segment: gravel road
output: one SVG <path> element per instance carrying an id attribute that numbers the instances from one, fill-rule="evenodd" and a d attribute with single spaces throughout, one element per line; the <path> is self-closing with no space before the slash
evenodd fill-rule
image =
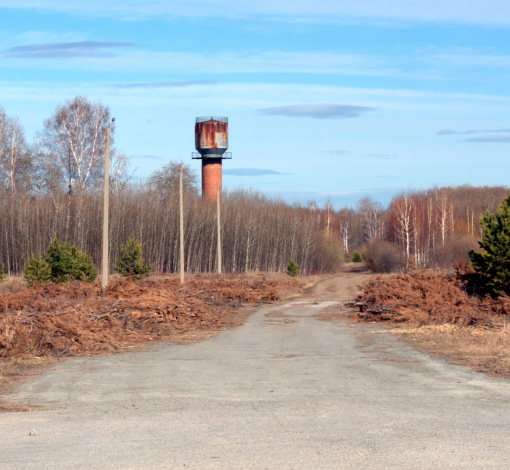
<path id="1" fill-rule="evenodd" d="M 369 334 L 378 328 L 371 325 L 356 325 L 349 321 L 331 322 L 318 320 L 317 315 L 351 296 L 360 275 L 351 275 L 326 281 L 297 301 L 259 308 L 245 325 L 203 342 L 186 345 L 161 344 L 146 351 L 111 356 L 68 360 L 19 388 L 8 400 L 27 402 L 46 407 L 44 411 L 0 414 L 0 469 L 23 469 L 268 469 L 510 469 L 510 381 L 491 378 L 419 353 L 391 334 Z"/>

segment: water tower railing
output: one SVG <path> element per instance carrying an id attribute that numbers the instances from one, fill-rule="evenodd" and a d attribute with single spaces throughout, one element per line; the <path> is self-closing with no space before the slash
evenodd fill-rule
<path id="1" fill-rule="evenodd" d="M 228 123 L 228 117 L 207 116 L 202 116 L 204 117 L 197 117 L 196 120 L 197 123 L 204 122 L 212 120 L 220 122 L 223 122 Z"/>
<path id="2" fill-rule="evenodd" d="M 220 155 L 218 154 L 201 155 L 200 153 L 196 152 L 192 152 L 192 159 L 202 159 L 215 158 L 228 159 L 232 159 L 232 152 L 226 152 Z"/>

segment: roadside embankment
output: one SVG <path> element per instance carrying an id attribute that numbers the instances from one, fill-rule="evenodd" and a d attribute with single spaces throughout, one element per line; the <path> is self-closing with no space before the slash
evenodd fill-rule
<path id="1" fill-rule="evenodd" d="M 401 335 L 418 349 L 436 357 L 442 357 L 452 363 L 466 366 L 490 375 L 510 379 L 510 298 L 505 296 L 495 299 L 470 295 L 466 291 L 462 273 L 457 272 L 451 273 L 415 269 L 406 274 L 383 275 L 372 278 L 362 286 L 362 292 L 348 305 L 359 308 L 359 312 L 352 314 L 363 322 L 386 322 L 391 329 L 384 331 Z"/>
<path id="2" fill-rule="evenodd" d="M 0 357 L 41 356 L 49 355 L 60 356 L 94 354 L 112 351 L 137 343 L 171 338 L 190 330 L 212 330 L 223 329 L 240 324 L 237 318 L 240 305 L 276 301 L 283 293 L 296 292 L 302 287 L 296 279 L 269 279 L 246 276 L 204 277 L 197 276 L 188 280 L 185 285 L 180 285 L 177 278 L 154 278 L 139 282 L 120 279 L 113 279 L 104 293 L 98 283 L 91 284 L 85 283 L 47 284 L 35 286 L 28 290 L 0 296 Z"/>

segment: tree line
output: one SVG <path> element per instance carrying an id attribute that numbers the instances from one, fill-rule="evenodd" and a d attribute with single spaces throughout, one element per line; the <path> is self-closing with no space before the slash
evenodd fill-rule
<path id="1" fill-rule="evenodd" d="M 280 200 L 268 198 L 258 192 L 238 190 L 223 195 L 221 224 L 222 238 L 222 268 L 228 272 L 269 271 L 285 271 L 290 259 L 295 259 L 303 273 L 332 271 L 342 260 L 341 246 L 335 238 L 326 234 L 312 212 L 300 206 L 291 206 Z M 23 272 L 26 260 L 33 254 L 44 253 L 50 241 L 55 238 L 75 244 L 79 249 L 90 254 L 95 264 L 99 265 L 101 257 L 102 191 L 97 188 L 73 197 L 69 207 L 67 194 L 3 194 L 0 210 L 1 258 L 10 274 Z M 121 191 L 110 193 L 110 259 L 112 263 L 118 258 L 120 247 L 133 233 L 144 243 L 144 255 L 149 263 L 154 263 L 154 271 L 177 272 L 179 268 L 179 236 L 178 197 L 174 192 L 163 198 L 157 188 L 149 183 L 143 184 L 130 183 Z M 187 272 L 210 272 L 216 270 L 216 243 L 217 229 L 215 208 L 196 194 L 187 193 L 184 204 L 185 268 Z"/>
<path id="2" fill-rule="evenodd" d="M 345 251 L 369 247 L 379 241 L 385 241 L 396 246 L 406 262 L 412 257 L 418 266 L 449 268 L 459 259 L 469 261 L 468 252 L 473 248 L 477 248 L 482 236 L 480 221 L 485 211 L 494 212 L 508 194 L 510 188 L 502 186 L 490 186 L 476 187 L 468 185 L 449 187 L 436 187 L 425 190 L 406 191 L 394 196 L 387 208 L 369 198 L 362 199 L 358 204 L 356 209 L 343 209 L 335 214 L 335 220 Z"/>
<path id="3" fill-rule="evenodd" d="M 305 205 L 287 203 L 281 199 L 268 197 L 256 191 L 240 189 L 224 193 L 222 203 L 222 267 L 226 272 L 285 271 L 290 259 L 295 260 L 303 274 L 334 271 L 357 250 L 361 252 L 382 241 L 396 247 L 406 263 L 412 256 L 420 266 L 450 267 L 458 258 L 466 258 L 481 236 L 480 219 L 486 209 L 493 212 L 508 194 L 508 188 L 460 186 L 403 192 L 395 196 L 387 208 L 370 198 L 361 199 L 355 208 L 334 209 L 330 203 L 320 208 L 313 200 Z M 0 262 L 9 274 L 22 274 L 27 259 L 44 251 L 54 238 L 74 244 L 81 250 L 90 254 L 95 264 L 99 266 L 101 257 L 102 193 L 101 183 L 104 170 L 105 129 L 110 125 L 113 145 L 114 128 L 109 108 L 99 103 L 92 103 L 83 97 L 77 97 L 57 107 L 53 115 L 43 122 L 43 127 L 32 144 L 28 143 L 18 118 L 9 117 L 0 107 Z M 126 155 L 112 147 L 110 173 L 110 262 L 114 262 L 119 255 L 120 246 L 134 233 L 144 244 L 144 257 L 159 272 L 177 272 L 179 231 L 178 207 L 179 164 L 171 161 L 144 181 L 130 179 L 130 161 Z M 199 196 L 198 176 L 188 165 L 184 165 L 185 217 L 185 269 L 189 272 L 210 272 L 216 270 L 216 210 Z"/>

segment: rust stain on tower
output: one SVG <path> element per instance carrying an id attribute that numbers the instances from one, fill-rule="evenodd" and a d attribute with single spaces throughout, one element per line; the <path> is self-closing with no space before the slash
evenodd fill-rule
<path id="1" fill-rule="evenodd" d="M 228 148 L 228 118 L 224 117 L 197 117 L 195 127 L 195 147 L 198 153 L 194 152 L 192 158 L 202 160 L 202 197 L 215 202 L 216 198 L 218 184 L 221 196 L 222 182 L 222 159 L 231 159 L 231 153 L 226 151 Z"/>

